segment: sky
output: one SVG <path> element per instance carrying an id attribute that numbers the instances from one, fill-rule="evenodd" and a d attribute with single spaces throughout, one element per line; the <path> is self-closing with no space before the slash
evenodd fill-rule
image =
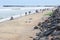
<path id="1" fill-rule="evenodd" d="M 0 0 L 0 6 L 3 5 L 60 5 L 60 0 Z"/>

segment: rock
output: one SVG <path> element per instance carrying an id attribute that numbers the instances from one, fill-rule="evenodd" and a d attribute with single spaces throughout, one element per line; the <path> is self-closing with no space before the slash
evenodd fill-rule
<path id="1" fill-rule="evenodd" d="M 37 25 L 36 27 L 35 25 L 34 29 L 38 29 Z"/>

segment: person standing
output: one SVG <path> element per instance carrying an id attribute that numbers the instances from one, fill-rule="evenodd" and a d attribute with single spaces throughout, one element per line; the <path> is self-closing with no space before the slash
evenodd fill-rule
<path id="1" fill-rule="evenodd" d="M 29 16 L 31 12 L 32 11 L 29 11 Z"/>
<path id="2" fill-rule="evenodd" d="M 13 17 L 11 17 L 10 20 L 13 20 Z"/>
<path id="3" fill-rule="evenodd" d="M 27 12 L 25 12 L 25 17 L 27 14 Z"/>

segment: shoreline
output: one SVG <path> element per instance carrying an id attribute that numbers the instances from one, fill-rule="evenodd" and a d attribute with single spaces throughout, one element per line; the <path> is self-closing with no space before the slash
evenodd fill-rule
<path id="1" fill-rule="evenodd" d="M 45 11 L 42 13 L 37 13 L 25 16 L 22 17 L 14 20 L 8 21 L 1 23 L 0 24 L 0 40 L 31 40 L 33 39 L 29 37 L 35 37 L 35 34 L 39 31 L 37 30 L 32 29 L 35 27 L 33 26 L 35 26 L 39 23 L 37 22 L 41 22 L 45 20 L 42 20 L 42 16 L 43 18 L 45 13 L 46 14 L 50 11 Z"/>
<path id="2" fill-rule="evenodd" d="M 1 22 L 7 21 L 11 19 L 12 16 L 13 18 L 14 19 L 25 16 L 25 11 L 23 14 L 11 16 L 7 18 L 0 19 L 0 23 Z M 45 9 L 49 9 L 47 8 L 42 8 L 44 9 L 41 8 L 39 9 L 37 9 L 33 11 L 30 10 L 31 11 L 30 15 L 36 13 L 36 12 L 33 12 L 37 10 L 38 10 L 38 12 L 43 12 L 39 10 L 41 9 L 41 10 Z M 29 12 L 28 10 L 27 15 L 29 15 L 28 11 Z M 22 11 L 23 11 L 23 10 L 22 9 Z"/>

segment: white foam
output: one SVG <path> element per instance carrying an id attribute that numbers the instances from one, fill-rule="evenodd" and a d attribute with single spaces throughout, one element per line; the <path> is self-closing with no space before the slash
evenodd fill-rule
<path id="1" fill-rule="evenodd" d="M 26 6 L 25 8 L 21 8 L 23 12 L 23 10 L 28 10 L 32 11 L 29 9 L 36 9 L 30 13 L 32 14 L 35 13 L 35 10 L 40 9 L 45 9 L 50 8 L 51 9 L 55 7 L 41 7 L 43 8 L 37 7 L 29 7 L 27 8 Z M 15 18 L 13 19 L 18 18 L 22 16 L 25 16 L 25 13 L 22 14 L 18 15 L 15 15 L 11 17 Z M 0 19 L 0 22 L 2 22 L 10 20 L 11 16 L 10 16 L 10 17 L 2 19 Z M 2 9 L 2 11 L 5 10 L 12 10 L 10 9 Z M 0 8 L 0 10 L 1 10 L 1 9 Z M 29 16 L 29 13 L 28 14 Z"/>
<path id="2" fill-rule="evenodd" d="M 2 22 L 10 20 L 10 16 L 9 18 L 0 19 L 0 22 Z"/>

